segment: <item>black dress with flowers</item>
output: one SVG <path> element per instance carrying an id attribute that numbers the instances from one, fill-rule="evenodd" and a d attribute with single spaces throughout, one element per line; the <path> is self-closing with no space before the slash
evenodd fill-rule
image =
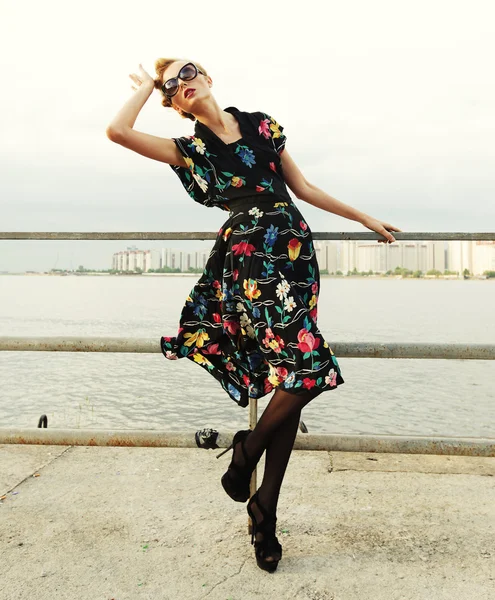
<path id="1" fill-rule="evenodd" d="M 225 109 L 237 118 L 242 138 L 228 145 L 202 123 L 196 120 L 194 135 L 173 139 L 186 161 L 186 167 L 170 165 L 193 200 L 207 206 L 229 211 L 229 217 L 220 229 L 202 275 L 187 298 L 181 314 L 178 333 L 175 337 L 161 336 L 161 350 L 168 359 L 188 358 L 199 364 L 215 377 L 233 400 L 243 407 L 247 406 L 250 398 L 259 398 L 279 387 L 289 393 L 317 395 L 344 383 L 336 356 L 317 328 L 317 306 L 319 290 L 319 271 L 310 229 L 289 194 L 284 180 L 280 155 L 284 149 L 286 138 L 282 126 L 263 112 L 244 112 L 231 107 Z"/>

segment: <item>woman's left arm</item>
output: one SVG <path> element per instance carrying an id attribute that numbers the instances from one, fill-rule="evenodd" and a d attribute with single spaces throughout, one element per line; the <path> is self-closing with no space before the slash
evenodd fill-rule
<path id="1" fill-rule="evenodd" d="M 392 242 L 396 241 L 390 231 L 401 231 L 400 229 L 388 223 L 376 219 L 334 198 L 316 186 L 307 181 L 302 173 L 285 148 L 281 154 L 282 167 L 285 181 L 287 185 L 296 196 L 297 198 L 305 201 L 312 205 L 324 210 L 338 215 L 348 219 L 357 221 L 369 229 L 378 233 L 386 238 L 385 240 L 378 240 L 378 242 Z"/>

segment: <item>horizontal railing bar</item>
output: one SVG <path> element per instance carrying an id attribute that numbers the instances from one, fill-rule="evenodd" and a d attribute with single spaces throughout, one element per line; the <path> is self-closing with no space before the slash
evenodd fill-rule
<path id="1" fill-rule="evenodd" d="M 470 437 L 441 437 L 394 435 L 330 434 L 299 434 L 296 437 L 294 448 L 304 450 L 421 454 L 495 457 L 495 439 Z M 86 430 L 29 428 L 24 429 L 16 428 L 1 428 L 0 433 L 0 444 L 68 445 L 73 446 L 104 446 L 149 447 L 198 448 L 194 432 L 170 432 L 147 430 Z M 217 436 L 218 448 L 224 448 L 230 445 L 234 432 L 226 432 Z"/>
<path id="2" fill-rule="evenodd" d="M 424 359 L 460 359 L 495 360 L 495 345 L 491 344 L 445 343 L 441 344 L 425 343 L 392 343 L 370 342 L 332 342 L 331 347 L 337 357 L 368 358 L 401 358 Z M 161 353 L 159 339 L 132 338 L 118 337 L 32 337 L 0 336 L 0 351 L 80 352 L 139 353 Z"/>
<path id="3" fill-rule="evenodd" d="M 185 232 L 180 232 L 0 232 L 0 240 L 210 240 L 217 238 L 218 232 Z M 435 240 L 439 241 L 460 240 L 495 240 L 495 232 L 392 232 L 397 241 L 407 240 L 411 241 L 416 240 L 420 241 Z M 312 232 L 313 239 L 318 240 L 373 240 L 384 239 L 377 232 Z"/>

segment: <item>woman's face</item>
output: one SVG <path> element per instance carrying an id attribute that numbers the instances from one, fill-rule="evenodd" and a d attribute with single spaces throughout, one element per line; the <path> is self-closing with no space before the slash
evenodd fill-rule
<path id="1" fill-rule="evenodd" d="M 202 74 L 198 71 L 197 77 L 189 81 L 184 81 L 179 78 L 179 87 L 178 91 L 170 100 L 172 105 L 176 110 L 180 109 L 185 112 L 194 113 L 194 106 L 202 102 L 212 95 L 210 89 L 212 81 L 210 77 Z M 172 78 L 177 77 L 182 67 L 191 61 L 185 60 L 183 61 L 177 61 L 171 64 L 163 73 L 162 83 Z"/>

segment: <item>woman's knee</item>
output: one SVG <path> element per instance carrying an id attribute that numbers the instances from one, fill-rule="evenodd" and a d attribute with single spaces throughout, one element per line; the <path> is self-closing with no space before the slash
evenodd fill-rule
<path id="1" fill-rule="evenodd" d="M 279 388 L 276 393 L 286 396 L 286 401 L 291 403 L 297 406 L 300 410 L 315 398 L 321 391 L 313 392 L 306 390 L 297 391 L 293 391 L 283 390 Z"/>

